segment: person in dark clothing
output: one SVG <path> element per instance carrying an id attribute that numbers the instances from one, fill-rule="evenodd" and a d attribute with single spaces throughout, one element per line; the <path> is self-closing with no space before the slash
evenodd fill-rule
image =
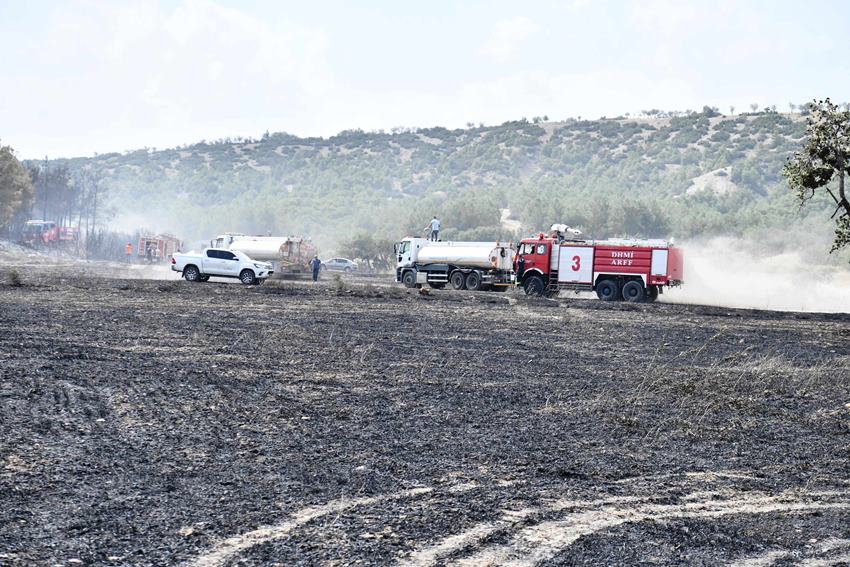
<path id="1" fill-rule="evenodd" d="M 321 262 L 318 257 L 319 256 L 315 256 L 310 263 L 312 270 L 312 279 L 315 283 L 318 279 L 321 266 Z"/>

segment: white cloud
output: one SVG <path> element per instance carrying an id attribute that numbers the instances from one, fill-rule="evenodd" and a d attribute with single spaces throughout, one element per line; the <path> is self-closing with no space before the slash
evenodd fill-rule
<path id="1" fill-rule="evenodd" d="M 62 6 L 48 19 L 47 42 L 38 48 L 38 64 L 27 75 L 15 78 L 19 88 L 9 96 L 15 113 L 0 108 L 0 119 L 7 130 L 24 134 L 15 144 L 26 157 L 38 154 L 75 154 L 121 150 L 149 146 L 160 146 L 228 136 L 258 134 L 269 128 L 281 108 L 304 108 L 315 97 L 331 91 L 335 85 L 326 61 L 329 40 L 325 30 L 284 21 L 270 21 L 209 0 L 184 0 L 175 6 L 140 1 L 121 5 L 85 3 Z"/>
<path id="2" fill-rule="evenodd" d="M 502 63 L 512 60 L 516 57 L 518 48 L 522 42 L 540 30 L 539 26 L 529 18 L 524 16 L 498 20 L 494 25 L 489 37 L 481 47 L 480 52 Z"/>
<path id="3" fill-rule="evenodd" d="M 656 33 L 687 33 L 687 28 L 697 17 L 697 11 L 694 5 L 675 0 L 645 0 L 634 4 L 632 11 L 633 18 L 636 23 Z M 707 8 L 714 9 L 714 5 L 706 4 Z"/>

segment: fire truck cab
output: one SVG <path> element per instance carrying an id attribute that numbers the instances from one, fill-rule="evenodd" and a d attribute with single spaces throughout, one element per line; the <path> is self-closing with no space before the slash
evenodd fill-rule
<path id="1" fill-rule="evenodd" d="M 610 240 L 581 240 L 576 231 L 566 236 L 562 231 L 554 230 L 551 235 L 540 234 L 535 238 L 526 238 L 520 242 L 515 264 L 517 283 L 522 286 L 527 294 L 553 295 L 562 290 L 595 291 L 600 299 L 608 301 L 626 300 L 632 302 L 655 301 L 664 288 L 683 284 L 683 253 L 670 242 L 663 240 L 614 239 Z"/>

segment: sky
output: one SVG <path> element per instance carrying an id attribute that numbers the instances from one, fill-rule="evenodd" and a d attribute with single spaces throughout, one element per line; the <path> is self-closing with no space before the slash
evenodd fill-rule
<path id="1" fill-rule="evenodd" d="M 850 100 L 849 40 L 850 1 L 676 1 L 670 0 L 458 1 L 430 0 L 423 2 L 388 0 L 335 1 L 121 0 L 0 1 L 0 144 L 12 146 L 20 158 L 69 157 L 145 148 L 167 148 L 199 141 L 283 131 L 300 136 L 330 136 L 347 129 L 386 130 L 396 127 L 463 127 L 468 123 L 496 124 L 525 117 L 546 116 L 553 120 L 635 114 L 647 109 L 682 110 L 716 106 L 723 112 L 749 110 L 751 103 L 787 111 L 790 105 L 828 96 L 839 102 Z"/>

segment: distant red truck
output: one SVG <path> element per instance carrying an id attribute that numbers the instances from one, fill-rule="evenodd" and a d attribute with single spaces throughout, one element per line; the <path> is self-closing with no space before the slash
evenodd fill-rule
<path id="1" fill-rule="evenodd" d="M 176 236 L 169 234 L 160 234 L 156 235 L 143 235 L 139 237 L 136 252 L 141 262 L 156 263 L 169 260 L 173 255 L 181 250 L 182 243 Z"/>
<path id="2" fill-rule="evenodd" d="M 683 250 L 664 240 L 639 240 L 623 239 L 601 240 L 583 240 L 568 237 L 555 230 L 550 236 L 541 233 L 537 238 L 522 239 L 515 261 L 517 283 L 523 287 L 527 294 L 552 295 L 562 290 L 595 291 L 600 299 L 608 301 L 626 300 L 632 302 L 655 301 L 664 288 L 678 286 L 684 284 Z"/>
<path id="3" fill-rule="evenodd" d="M 65 226 L 58 226 L 56 222 L 43 220 L 28 220 L 25 224 L 21 237 L 21 242 L 26 245 L 34 248 L 51 247 L 60 247 L 70 245 L 77 242 L 79 238 L 79 232 L 77 228 Z"/>

